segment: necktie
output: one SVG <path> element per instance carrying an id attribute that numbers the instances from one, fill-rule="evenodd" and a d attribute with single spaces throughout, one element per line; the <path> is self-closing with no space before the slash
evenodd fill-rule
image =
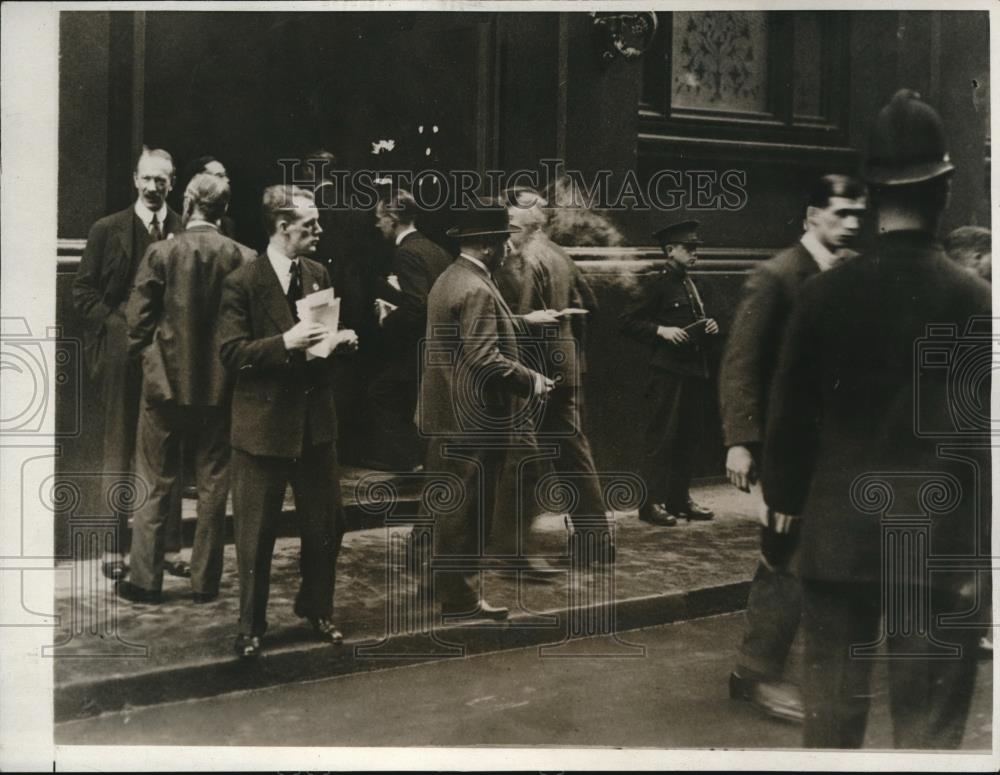
<path id="1" fill-rule="evenodd" d="M 154 214 L 149 227 L 149 233 L 152 241 L 158 241 L 163 239 L 163 234 L 156 214 Z"/>
<path id="2" fill-rule="evenodd" d="M 302 298 L 301 267 L 299 261 L 293 261 L 290 268 L 290 279 L 288 289 L 286 295 L 290 309 L 294 318 L 298 320 L 298 316 L 296 302 Z"/>

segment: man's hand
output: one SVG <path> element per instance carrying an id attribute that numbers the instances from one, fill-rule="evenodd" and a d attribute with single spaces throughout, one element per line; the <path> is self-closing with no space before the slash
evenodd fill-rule
<path id="1" fill-rule="evenodd" d="M 558 314 L 555 310 L 534 310 L 522 316 L 525 321 L 530 324 L 550 324 L 559 322 Z"/>
<path id="2" fill-rule="evenodd" d="M 319 323 L 304 321 L 300 321 L 282 335 L 286 350 L 290 351 L 305 350 L 321 341 L 328 333 L 328 329 Z"/>
<path id="3" fill-rule="evenodd" d="M 705 330 L 707 334 L 713 335 L 719 333 L 719 327 L 717 323 L 714 319 L 710 318 L 706 319 Z"/>
<path id="4" fill-rule="evenodd" d="M 545 399 L 554 388 L 556 383 L 551 379 L 540 373 L 536 372 L 534 378 L 534 385 L 533 396 Z"/>
<path id="5" fill-rule="evenodd" d="M 742 492 L 749 492 L 751 486 L 757 482 L 757 473 L 753 456 L 748 448 L 744 446 L 737 445 L 729 448 L 726 459 L 726 468 L 729 481 Z"/>
<path id="6" fill-rule="evenodd" d="M 356 351 L 358 347 L 358 337 L 355 331 L 351 329 L 341 329 L 333 335 L 334 350 L 341 350 Z"/>
<path id="7" fill-rule="evenodd" d="M 681 344 L 689 341 L 689 335 L 683 328 L 675 327 L 659 326 L 657 329 L 657 335 L 664 340 L 673 344 Z"/>

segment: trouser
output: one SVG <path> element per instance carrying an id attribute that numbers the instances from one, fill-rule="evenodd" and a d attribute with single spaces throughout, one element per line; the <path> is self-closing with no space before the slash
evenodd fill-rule
<path id="1" fill-rule="evenodd" d="M 423 459 L 424 453 L 414 422 L 418 388 L 417 381 L 400 379 L 382 372 L 370 384 L 369 395 L 373 424 L 373 433 L 369 457 L 386 463 L 393 467 L 407 470 Z"/>
<path id="2" fill-rule="evenodd" d="M 486 545 L 491 533 L 498 491 L 504 473 L 508 450 L 502 441 L 485 439 L 481 443 L 467 438 L 438 438 L 430 440 L 425 467 L 427 487 L 442 487 L 449 495 L 440 508 L 430 515 L 433 519 L 433 546 L 432 569 L 435 595 L 444 606 L 454 608 L 473 608 L 480 597 L 477 569 L 486 553 Z M 434 499 L 427 497 L 425 501 L 432 503 Z"/>
<path id="3" fill-rule="evenodd" d="M 144 400 L 139 420 L 136 456 L 136 471 L 149 489 L 148 498 L 134 515 L 130 573 L 131 582 L 147 590 L 160 591 L 162 584 L 166 525 L 170 520 L 176 493 L 182 484 L 183 448 L 192 449 L 195 465 L 195 479 L 198 491 L 197 520 L 191 563 L 193 592 L 213 595 L 218 592 L 223 566 L 225 511 L 229 485 L 228 466 L 230 451 L 228 438 L 229 424 L 227 407 L 199 407 L 150 404 Z"/>
<path id="4" fill-rule="evenodd" d="M 113 313 L 106 322 L 97 378 L 103 408 L 103 483 L 104 502 L 109 505 L 116 522 L 116 551 L 124 553 L 129 549 L 130 538 L 128 522 L 135 509 L 141 506 L 144 489 L 133 482 L 137 430 L 141 397 L 142 369 L 139 359 L 127 357 L 127 345 L 125 323 L 120 315 Z M 171 504 L 164 526 L 163 538 L 165 551 L 174 552 L 181 550 L 181 511 L 182 485 L 177 481 L 177 487 L 171 494 Z"/>
<path id="5" fill-rule="evenodd" d="M 929 632 L 923 634 L 916 615 L 903 613 L 902 621 L 882 624 L 882 591 L 878 583 L 843 583 L 808 580 L 803 580 L 803 624 L 806 660 L 803 693 L 805 705 L 804 746 L 819 748 L 860 748 L 864 741 L 871 696 L 870 681 L 873 659 L 851 654 L 851 647 L 879 643 L 880 627 L 887 651 L 890 704 L 895 748 L 954 749 L 960 747 L 970 705 L 976 671 L 975 645 L 982 630 L 975 628 L 944 627 L 937 620 L 940 615 L 965 611 L 971 604 L 959 591 L 962 586 L 956 582 L 930 588 L 905 583 L 893 590 L 898 600 L 928 599 L 929 607 L 918 614 L 927 618 Z M 956 657 L 945 654 L 941 644 L 957 645 L 961 651 Z"/>
<path id="6" fill-rule="evenodd" d="M 239 633 L 248 636 L 262 636 L 267 628 L 266 612 L 269 594 L 271 562 L 286 485 L 290 483 L 293 491 L 300 530 L 300 584 L 294 609 L 298 615 L 309 618 L 328 618 L 332 615 L 336 564 L 345 529 L 336 450 L 333 443 L 305 447 L 301 457 L 294 459 L 255 456 L 233 448 L 231 467 L 237 556 L 240 582 L 240 610 Z"/>
<path id="7" fill-rule="evenodd" d="M 700 439 L 706 387 L 706 381 L 699 377 L 684 376 L 659 371 L 651 377 L 646 392 L 650 405 L 640 472 L 648 491 L 647 503 L 663 503 L 671 510 L 687 505 L 694 460 Z"/>

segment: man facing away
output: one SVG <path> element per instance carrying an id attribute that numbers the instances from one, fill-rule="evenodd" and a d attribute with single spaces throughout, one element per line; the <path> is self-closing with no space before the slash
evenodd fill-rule
<path id="1" fill-rule="evenodd" d="M 150 486 L 149 499 L 135 512 L 129 581 L 119 581 L 118 596 L 137 602 L 159 602 L 162 584 L 164 551 L 164 528 L 171 506 L 171 495 L 183 470 L 182 445 L 193 456 L 198 494 L 198 518 L 192 554 L 192 594 L 195 602 L 204 603 L 217 598 L 222 571 L 229 454 L 229 396 L 231 384 L 218 355 L 218 315 L 224 277 L 253 257 L 253 251 L 221 234 L 221 221 L 229 201 L 229 181 L 205 172 L 192 178 L 184 193 L 184 230 L 174 239 L 153 243 L 144 255 L 127 308 L 130 354 L 143 358 L 143 386 L 137 435 L 136 472 Z"/>
<path id="2" fill-rule="evenodd" d="M 164 150 L 143 148 L 132 177 L 138 197 L 132 205 L 97 221 L 91 228 L 72 291 L 74 306 L 84 323 L 84 353 L 89 375 L 97 382 L 103 407 L 103 487 L 107 491 L 127 481 L 133 470 L 142 376 L 139 360 L 129 356 L 125 307 L 140 261 L 150 244 L 181 232 L 183 228 L 180 216 L 168 207 L 166 200 L 174 181 L 174 165 L 171 155 Z M 127 545 L 129 509 L 116 510 L 117 536 L 115 550 L 106 552 L 101 564 L 104 575 L 118 582 L 129 572 L 124 553 Z M 179 560 L 181 499 L 177 490 L 168 523 L 168 572 L 183 576 L 191 575 L 187 564 Z"/>
<path id="3" fill-rule="evenodd" d="M 679 516 L 690 520 L 710 520 L 714 515 L 710 510 L 694 502 L 689 493 L 692 470 L 691 462 L 701 438 L 701 428 L 708 374 L 704 338 L 719 333 L 716 320 L 706 317 L 701 297 L 687 270 L 696 264 L 700 240 L 697 221 L 685 221 L 663 228 L 655 234 L 667 259 L 664 267 L 640 297 L 625 309 L 620 318 L 623 333 L 651 347 L 646 393 L 650 406 L 640 473 L 649 492 L 639 511 L 639 519 L 653 525 L 674 526 Z"/>
<path id="4" fill-rule="evenodd" d="M 875 120 L 865 172 L 878 221 L 878 240 L 867 254 L 804 282 L 787 326 L 770 395 L 761 472 L 765 502 L 776 515 L 771 533 L 801 518 L 802 623 L 805 645 L 804 746 L 826 748 L 859 748 L 864 741 L 871 695 L 870 679 L 874 660 L 888 656 L 889 705 L 896 748 L 951 749 L 960 746 L 974 686 L 979 628 L 967 618 L 974 607 L 975 571 L 929 566 L 932 558 L 975 558 L 983 520 L 981 494 L 989 491 L 989 421 L 964 427 L 957 424 L 955 389 L 970 391 L 958 400 L 989 406 L 989 379 L 957 385 L 940 347 L 917 358 L 936 331 L 949 331 L 944 354 L 982 344 L 989 361 L 990 286 L 947 259 L 935 235 L 948 198 L 951 172 L 940 116 L 911 90 L 898 91 Z M 973 336 L 985 322 L 987 336 Z"/>
<path id="5" fill-rule="evenodd" d="M 312 194 L 298 187 L 278 185 L 265 189 L 261 208 L 269 237 L 267 251 L 225 278 L 220 315 L 220 351 L 223 364 L 236 375 L 231 411 L 232 481 L 236 545 L 240 582 L 240 619 L 235 651 L 244 660 L 258 657 L 263 647 L 273 548 L 286 485 L 290 483 L 294 492 L 301 539 L 301 584 L 294 605 L 295 614 L 309 621 L 318 639 L 335 644 L 343 639 L 332 619 L 336 561 L 345 529 L 336 452 L 336 421 L 330 359 L 308 359 L 305 350 L 334 335 L 339 346 L 356 347 L 354 331 L 329 332 L 322 324 L 298 319 L 296 302 L 308 294 L 331 287 L 326 269 L 312 258 L 322 230 Z"/>
<path id="6" fill-rule="evenodd" d="M 395 306 L 378 322 L 381 329 L 383 360 L 369 388 L 375 430 L 372 455 L 378 467 L 393 470 L 410 470 L 423 460 L 423 450 L 413 421 L 419 384 L 419 342 L 425 335 L 428 295 L 438 276 L 450 265 L 452 258 L 444 249 L 418 231 L 416 226 L 417 204 L 409 191 L 400 189 L 379 200 L 376 209 L 376 226 L 384 239 L 393 243 L 392 272 L 398 280 L 399 288 L 388 301 Z"/>
<path id="7" fill-rule="evenodd" d="M 866 206 L 866 191 L 860 181 L 841 175 L 825 175 L 810 186 L 805 217 L 805 232 L 799 242 L 760 265 L 749 277 L 729 334 L 720 370 L 720 401 L 724 441 L 728 449 L 726 467 L 732 485 L 747 493 L 757 480 L 761 459 L 768 396 L 784 329 L 801 284 L 809 277 L 833 267 L 841 260 L 840 253 L 855 243 Z M 761 557 L 747 603 L 746 626 L 736 668 L 730 678 L 731 697 L 746 699 L 769 714 L 798 722 L 803 718 L 799 688 L 782 680 L 785 664 L 799 625 L 802 591 L 791 564 L 798 532 L 791 532 L 774 566 Z"/>

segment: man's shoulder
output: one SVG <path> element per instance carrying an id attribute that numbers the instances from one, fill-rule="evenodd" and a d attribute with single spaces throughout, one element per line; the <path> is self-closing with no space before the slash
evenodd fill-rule
<path id="1" fill-rule="evenodd" d="M 793 245 L 780 250 L 760 265 L 761 270 L 778 276 L 801 271 L 805 268 L 810 268 L 815 262 L 802 243 L 798 242 Z"/>
<path id="2" fill-rule="evenodd" d="M 446 257 L 450 260 L 450 256 L 443 247 L 422 233 L 418 231 L 407 235 L 400 244 L 396 246 L 395 253 L 400 256 L 412 255 L 421 258 L 431 257 L 435 258 Z"/>
<path id="3" fill-rule="evenodd" d="M 131 224 L 134 213 L 134 204 L 128 207 L 104 216 L 96 221 L 92 226 L 92 230 L 105 230 Z"/>
<path id="4" fill-rule="evenodd" d="M 247 281 L 257 275 L 268 261 L 267 256 L 263 254 L 256 254 L 248 248 L 241 246 L 246 251 L 244 255 L 249 259 L 227 276 L 227 281 L 234 283 L 239 283 Z"/>

